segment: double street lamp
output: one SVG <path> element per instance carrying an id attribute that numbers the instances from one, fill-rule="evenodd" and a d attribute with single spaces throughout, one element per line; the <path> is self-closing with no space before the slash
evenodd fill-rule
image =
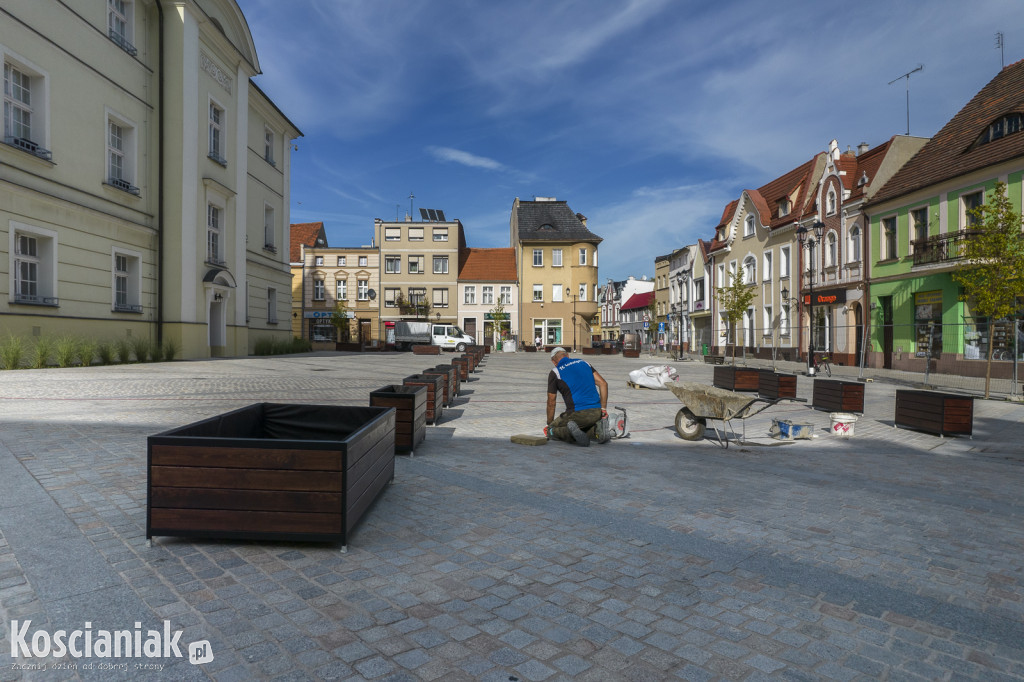
<path id="1" fill-rule="evenodd" d="M 802 226 L 796 230 L 797 237 L 802 249 L 805 245 L 809 253 L 809 296 L 807 305 L 809 322 L 807 365 L 807 375 L 812 377 L 815 373 L 814 359 L 813 310 L 813 291 L 815 264 L 815 245 L 821 242 L 824 226 L 821 221 L 816 221 L 810 228 Z"/>

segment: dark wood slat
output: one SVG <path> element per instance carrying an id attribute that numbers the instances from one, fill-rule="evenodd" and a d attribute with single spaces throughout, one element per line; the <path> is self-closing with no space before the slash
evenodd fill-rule
<path id="1" fill-rule="evenodd" d="M 327 492 L 340 492 L 342 488 L 342 473 L 322 471 L 254 470 L 205 467 L 175 467 L 153 466 L 150 470 L 151 485 L 155 487 L 182 487 L 265 490 L 320 491 Z"/>
<path id="2" fill-rule="evenodd" d="M 285 469 L 331 471 L 340 471 L 342 456 L 340 450 L 265 449 L 242 447 L 152 445 L 152 465 L 157 466 L 215 466 L 224 468 L 271 469 Z"/>
<path id="3" fill-rule="evenodd" d="M 260 511 L 206 510 L 155 508 L 151 512 L 152 533 L 158 535 L 173 535 L 177 532 L 199 531 L 244 532 L 309 533 L 338 534 L 342 532 L 342 515 L 337 513 L 307 513 Z"/>
<path id="4" fill-rule="evenodd" d="M 339 493 L 281 491 L 265 491 L 230 489 L 180 488 L 155 487 L 151 491 L 150 503 L 155 508 L 251 510 L 332 513 L 337 513 L 343 508 L 343 495 Z"/>

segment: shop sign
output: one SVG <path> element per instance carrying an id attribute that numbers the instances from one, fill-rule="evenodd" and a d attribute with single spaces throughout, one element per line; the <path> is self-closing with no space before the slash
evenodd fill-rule
<path id="1" fill-rule="evenodd" d="M 813 292 L 813 305 L 829 305 L 846 303 L 846 289 L 817 292 Z M 812 295 L 808 293 L 803 296 L 805 305 L 812 305 Z"/>

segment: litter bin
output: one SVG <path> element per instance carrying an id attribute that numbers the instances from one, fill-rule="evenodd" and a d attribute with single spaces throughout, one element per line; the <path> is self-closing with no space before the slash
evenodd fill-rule
<path id="1" fill-rule="evenodd" d="M 708 344 L 702 344 L 702 355 L 706 355 L 705 356 L 709 354 L 709 348 Z"/>

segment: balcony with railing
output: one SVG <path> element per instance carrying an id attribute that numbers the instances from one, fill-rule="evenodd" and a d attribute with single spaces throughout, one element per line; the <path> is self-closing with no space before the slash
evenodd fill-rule
<path id="1" fill-rule="evenodd" d="M 914 266 L 928 265 L 944 263 L 960 260 L 966 256 L 966 245 L 968 240 L 980 233 L 975 230 L 943 234 L 912 242 Z"/>

